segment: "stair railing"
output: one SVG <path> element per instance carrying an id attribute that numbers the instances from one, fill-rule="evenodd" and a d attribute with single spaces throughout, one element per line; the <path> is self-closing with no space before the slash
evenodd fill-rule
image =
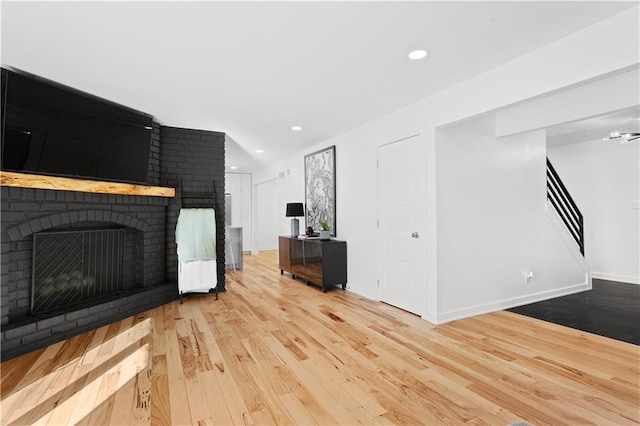
<path id="1" fill-rule="evenodd" d="M 547 157 L 547 198 L 552 204 L 564 223 L 571 235 L 578 245 L 581 254 L 584 256 L 584 229 L 583 216 L 579 209 L 574 201 L 557 173 Z"/>

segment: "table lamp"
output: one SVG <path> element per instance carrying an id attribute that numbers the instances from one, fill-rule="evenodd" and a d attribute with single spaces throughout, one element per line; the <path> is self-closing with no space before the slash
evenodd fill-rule
<path id="1" fill-rule="evenodd" d="M 286 217 L 294 217 L 291 220 L 291 236 L 296 238 L 299 234 L 299 221 L 296 217 L 304 216 L 304 210 L 303 203 L 287 203 L 286 212 Z"/>

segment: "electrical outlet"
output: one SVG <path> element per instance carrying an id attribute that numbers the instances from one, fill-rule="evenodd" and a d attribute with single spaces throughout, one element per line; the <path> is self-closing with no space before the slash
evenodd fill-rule
<path id="1" fill-rule="evenodd" d="M 533 271 L 526 271 L 524 275 L 525 280 L 525 284 L 527 284 L 531 283 L 532 279 L 533 279 L 534 275 Z"/>

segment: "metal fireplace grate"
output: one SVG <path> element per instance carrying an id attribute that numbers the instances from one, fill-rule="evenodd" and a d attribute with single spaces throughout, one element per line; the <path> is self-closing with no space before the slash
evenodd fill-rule
<path id="1" fill-rule="evenodd" d="M 54 232 L 45 232 L 34 234 L 31 303 L 31 313 L 43 313 L 61 309 L 123 290 L 123 261 L 125 229 L 91 229 Z"/>

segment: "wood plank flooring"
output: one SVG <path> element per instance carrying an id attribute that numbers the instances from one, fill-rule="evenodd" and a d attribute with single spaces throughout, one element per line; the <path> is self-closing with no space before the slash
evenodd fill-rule
<path id="1" fill-rule="evenodd" d="M 263 252 L 257 256 L 244 256 L 244 270 L 227 274 L 227 290 L 216 302 L 214 295 L 194 295 L 175 302 L 0 364 L 1 372 L 1 425 L 41 424 L 158 425 L 219 424 L 477 424 L 506 425 L 512 422 L 560 425 L 592 424 L 607 425 L 640 424 L 640 347 L 508 312 L 492 313 L 435 327 L 404 311 L 339 290 L 325 292 L 279 273 L 275 252 Z"/>

